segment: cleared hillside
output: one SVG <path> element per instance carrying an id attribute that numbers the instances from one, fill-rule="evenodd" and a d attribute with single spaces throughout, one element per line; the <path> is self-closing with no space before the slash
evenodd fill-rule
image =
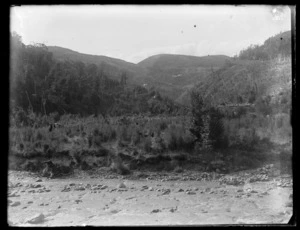
<path id="1" fill-rule="evenodd" d="M 206 101 L 214 105 L 240 103 L 253 103 L 261 97 L 269 96 L 275 99 L 284 94 L 291 91 L 291 59 L 287 59 L 283 60 L 263 61 L 247 61 L 236 63 L 234 63 L 230 66 L 225 67 L 209 75 L 205 80 L 200 82 L 196 87 L 203 95 Z"/>
<path id="2" fill-rule="evenodd" d="M 181 98 L 183 93 L 185 93 L 186 89 L 194 86 L 198 82 L 210 74 L 213 70 L 217 70 L 226 64 L 231 58 L 227 56 L 223 55 L 217 55 L 201 57 L 183 55 L 162 54 L 151 56 L 137 64 L 142 67 L 147 68 L 148 72 L 146 78 L 143 78 L 144 83 L 150 86 L 153 86 L 157 88 L 165 95 L 176 101 L 181 102 L 180 98 Z"/>

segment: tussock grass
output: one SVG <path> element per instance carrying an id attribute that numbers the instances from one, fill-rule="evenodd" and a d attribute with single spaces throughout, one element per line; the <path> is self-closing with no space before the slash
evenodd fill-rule
<path id="1" fill-rule="evenodd" d="M 142 167 L 143 163 L 139 163 L 137 158 L 147 154 L 154 156 L 169 156 L 172 160 L 167 162 L 161 158 L 156 170 L 172 170 L 180 172 L 187 159 L 191 156 L 200 156 L 199 168 L 210 169 L 209 164 L 218 160 L 224 161 L 229 168 L 241 166 L 248 167 L 254 167 L 267 159 L 266 153 L 275 147 L 267 137 L 258 132 L 260 128 L 259 118 L 252 120 L 249 117 L 224 121 L 225 132 L 230 144 L 229 149 L 224 149 L 219 152 L 200 148 L 195 145 L 194 138 L 190 131 L 190 117 L 143 117 L 139 116 L 129 117 L 125 123 L 123 117 L 111 117 L 108 124 L 102 117 L 88 117 L 82 118 L 72 115 L 63 115 L 58 119 L 53 116 L 47 117 L 32 120 L 26 125 L 16 125 L 12 123 L 9 129 L 9 141 L 10 155 L 15 156 L 10 163 L 10 168 L 19 168 L 21 164 L 15 157 L 23 157 L 30 160 L 39 157 L 50 158 L 66 156 L 74 162 L 75 166 L 84 168 L 110 166 L 113 171 L 123 175 Z M 136 160 L 127 163 L 117 160 L 107 164 L 109 153 L 106 147 L 118 142 L 118 148 L 128 150 Z M 274 118 L 269 124 L 281 130 L 280 135 L 284 135 L 288 132 L 287 123 L 287 117 L 283 114 Z M 50 132 L 47 125 L 51 121 L 57 122 L 61 125 Z M 26 168 L 35 167 L 30 163 L 21 167 Z M 281 154 L 285 157 L 287 151 L 291 152 L 291 148 Z M 92 160 L 86 160 L 88 156 L 92 156 Z M 282 157 L 282 162 L 290 162 Z M 138 156 L 133 154 L 138 150 Z M 254 124 L 249 127 L 249 122 Z M 211 171 L 216 169 L 212 166 Z"/>

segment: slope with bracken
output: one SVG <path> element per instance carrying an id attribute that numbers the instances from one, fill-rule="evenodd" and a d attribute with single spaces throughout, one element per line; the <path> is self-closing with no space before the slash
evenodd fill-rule
<path id="1" fill-rule="evenodd" d="M 227 62 L 232 59 L 230 57 L 223 55 L 216 55 L 200 57 L 183 55 L 159 54 L 150 57 L 138 63 L 138 65 L 142 67 L 147 68 L 148 72 L 147 77 L 142 80 L 148 85 L 154 86 L 160 90 L 164 94 L 175 100 L 179 98 L 181 94 L 185 92 L 187 88 L 191 88 L 195 83 L 204 78 L 212 72 L 210 71 L 216 70 L 220 68 Z"/>

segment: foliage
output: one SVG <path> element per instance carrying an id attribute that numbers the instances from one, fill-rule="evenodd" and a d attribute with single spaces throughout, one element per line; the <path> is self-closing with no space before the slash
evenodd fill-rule
<path id="1" fill-rule="evenodd" d="M 263 45 L 252 45 L 246 49 L 241 51 L 239 55 L 240 60 L 241 59 L 256 60 L 268 60 L 273 59 L 279 56 L 286 57 L 292 56 L 291 55 L 291 31 L 287 31 L 283 33 L 280 33 L 266 40 Z"/>
<path id="2" fill-rule="evenodd" d="M 70 61 L 58 61 L 54 59 L 52 54 L 44 44 L 38 44 L 25 46 L 22 42 L 21 37 L 16 34 L 11 34 L 11 73 L 10 77 L 11 81 L 11 86 L 10 90 L 11 98 L 11 106 L 14 108 L 20 107 L 25 111 L 29 110 L 37 114 L 49 115 L 51 113 L 56 112 L 60 114 L 78 114 L 82 116 L 102 114 L 101 116 L 148 113 L 155 115 L 164 113 L 169 114 L 175 114 L 181 111 L 180 106 L 176 104 L 169 99 L 160 95 L 156 90 L 148 90 L 141 86 L 127 85 L 128 73 L 124 72 L 119 76 L 119 80 L 109 74 L 108 67 L 103 63 L 99 65 Z"/>
<path id="3" fill-rule="evenodd" d="M 208 105 L 204 103 L 203 97 L 200 93 L 196 91 L 192 91 L 191 95 L 192 113 L 192 126 L 190 130 L 195 137 L 197 142 L 205 148 L 211 146 L 215 149 L 223 147 L 226 145 L 223 133 L 224 127 L 223 128 L 222 118 L 223 116 L 220 111 L 216 108 Z"/>
<path id="4" fill-rule="evenodd" d="M 202 130 L 204 126 L 203 116 L 205 112 L 203 99 L 199 93 L 195 91 L 192 91 L 190 97 L 191 95 L 191 102 L 192 110 L 191 108 L 192 118 L 192 126 L 190 130 L 190 131 L 195 137 L 197 141 L 201 143 L 203 140 Z"/>

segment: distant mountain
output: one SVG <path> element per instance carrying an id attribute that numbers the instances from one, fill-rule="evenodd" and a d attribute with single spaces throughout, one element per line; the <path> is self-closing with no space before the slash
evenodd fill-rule
<path id="1" fill-rule="evenodd" d="M 291 52 L 291 31 L 287 31 L 268 38 L 262 46 L 257 45 L 253 45 L 241 51 L 238 57 L 233 58 L 223 55 L 210 55 L 201 57 L 185 55 L 165 54 L 160 54 L 149 57 L 136 64 L 105 56 L 84 54 L 64 48 L 55 46 L 48 47 L 48 50 L 53 53 L 54 58 L 58 60 L 63 60 L 78 61 L 90 64 L 103 65 L 105 70 L 109 76 L 115 79 L 120 79 L 122 75 L 125 71 L 128 77 L 128 82 L 148 88 L 155 87 L 163 95 L 177 102 L 185 105 L 189 105 L 189 91 L 195 86 L 211 98 L 217 104 L 222 103 L 244 101 L 249 101 L 253 94 L 257 94 L 257 88 L 262 87 L 268 88 L 267 84 L 254 80 L 258 75 L 262 75 L 262 80 L 271 83 L 263 77 L 269 76 L 269 72 L 265 72 L 268 67 L 266 61 L 272 60 L 278 56 L 290 56 Z M 257 95 L 262 95 L 265 93 L 260 93 Z"/>
<path id="2" fill-rule="evenodd" d="M 82 62 L 88 64 L 104 65 L 106 70 L 110 76 L 114 76 L 115 78 L 119 78 L 123 72 L 126 72 L 131 80 L 140 77 L 144 76 L 146 71 L 141 67 L 133 63 L 127 62 L 123 60 L 109 57 L 100 55 L 93 55 L 80 53 L 66 48 L 55 46 L 48 46 L 48 50 L 53 53 L 53 57 L 57 60 L 65 61 L 65 60 L 77 62 Z"/>
<path id="3" fill-rule="evenodd" d="M 174 100 L 181 102 L 182 95 L 186 90 L 191 88 L 198 82 L 203 79 L 211 73 L 225 65 L 231 58 L 227 56 L 223 55 L 214 55 L 201 57 L 184 55 L 160 54 L 149 57 L 142 61 L 138 63 L 138 65 L 148 70 L 147 77 L 143 78 L 144 82 L 148 85 L 154 86 L 160 90 L 164 95 L 168 96 Z"/>
<path id="4" fill-rule="evenodd" d="M 69 49 L 56 46 L 48 46 L 48 50 L 53 53 L 53 57 L 57 60 L 64 61 L 82 62 L 88 64 L 104 65 L 104 72 L 112 78 L 118 81 L 121 77 L 122 73 L 126 73 L 129 83 L 141 85 L 147 88 L 155 87 L 164 95 L 174 100 L 181 96 L 183 92 L 192 87 L 201 79 L 210 74 L 212 70 L 218 69 L 224 65 L 231 58 L 224 55 L 216 55 L 201 57 L 183 55 L 161 54 L 149 57 L 137 64 L 127 62 L 123 60 L 100 55 L 92 55 L 80 53 Z"/>
<path id="5" fill-rule="evenodd" d="M 223 55 L 210 55 L 201 57 L 184 55 L 164 54 L 160 54 L 152 56 L 151 56 L 142 61 L 137 64 L 141 66 L 145 67 L 149 69 L 171 70 L 180 69 L 203 67 L 219 67 L 223 65 L 230 57 Z"/>

